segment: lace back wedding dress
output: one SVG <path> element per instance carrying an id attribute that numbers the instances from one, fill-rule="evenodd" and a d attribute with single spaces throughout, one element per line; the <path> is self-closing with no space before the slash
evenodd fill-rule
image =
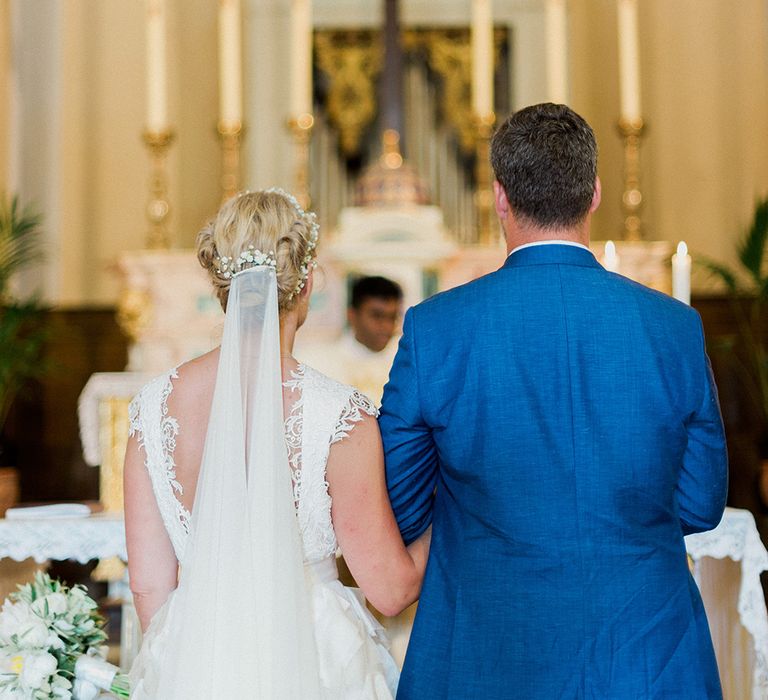
<path id="1" fill-rule="evenodd" d="M 376 415 L 376 409 L 367 398 L 354 389 L 334 381 L 307 366 L 301 365 L 282 386 L 290 409 L 284 424 L 285 442 L 287 446 L 306 577 L 310 594 L 311 624 L 313 628 L 322 696 L 326 700 L 389 700 L 395 696 L 398 671 L 387 649 L 388 644 L 382 628 L 367 610 L 360 591 L 343 586 L 338 579 L 336 563 L 337 542 L 331 518 L 331 500 L 326 479 L 326 466 L 331 446 L 347 437 L 363 414 Z M 130 428 L 143 448 L 154 494 L 166 529 L 182 569 L 193 516 L 184 507 L 179 499 L 182 488 L 176 478 L 174 456 L 177 437 L 185 428 L 168 411 L 168 399 L 178 378 L 177 371 L 173 370 L 149 383 L 136 397 L 130 406 Z M 131 672 L 134 700 L 158 699 L 167 655 L 174 653 L 168 646 L 167 622 L 172 615 L 196 615 L 196 610 L 174 610 L 176 591 L 153 618 Z M 206 660 L 201 658 L 200 675 L 202 684 L 217 671 L 206 667 Z M 271 698 L 268 685 L 249 697 Z M 210 682 L 211 698 L 218 698 L 216 680 Z M 243 582 L 243 594 L 248 595 L 247 582 Z"/>

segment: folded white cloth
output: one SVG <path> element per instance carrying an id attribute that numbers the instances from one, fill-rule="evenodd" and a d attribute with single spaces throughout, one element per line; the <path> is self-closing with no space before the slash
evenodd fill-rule
<path id="1" fill-rule="evenodd" d="M 7 510 L 5 516 L 8 520 L 39 519 L 78 518 L 91 516 L 91 509 L 86 504 L 78 503 L 62 503 L 39 506 L 21 507 L 12 508 Z"/>

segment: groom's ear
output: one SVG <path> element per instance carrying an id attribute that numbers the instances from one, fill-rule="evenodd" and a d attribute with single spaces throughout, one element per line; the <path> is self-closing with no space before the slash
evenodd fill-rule
<path id="1" fill-rule="evenodd" d="M 505 220 L 508 216 L 510 212 L 510 205 L 505 191 L 501 184 L 498 180 L 494 180 L 493 185 L 495 209 L 498 216 L 501 220 Z"/>
<path id="2" fill-rule="evenodd" d="M 589 211 L 590 214 L 595 212 L 599 206 L 601 202 L 601 182 L 599 176 L 597 176 L 595 182 L 593 196 Z"/>

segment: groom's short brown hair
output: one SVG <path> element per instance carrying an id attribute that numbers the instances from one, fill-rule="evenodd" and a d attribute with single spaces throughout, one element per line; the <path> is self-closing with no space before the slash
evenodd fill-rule
<path id="1" fill-rule="evenodd" d="M 503 188 L 514 213 L 542 228 L 570 227 L 582 221 L 589 211 L 593 196 L 597 171 L 597 147 L 593 130 L 583 118 L 565 105 L 543 103 L 524 108 L 514 113 L 503 122 L 493 136 L 491 144 L 491 162 L 496 178 Z"/>

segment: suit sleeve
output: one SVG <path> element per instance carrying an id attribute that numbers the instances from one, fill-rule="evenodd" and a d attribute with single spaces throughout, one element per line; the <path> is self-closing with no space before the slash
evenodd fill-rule
<path id="1" fill-rule="evenodd" d="M 432 506 L 438 466 L 437 452 L 430 427 L 423 418 L 420 402 L 420 391 L 417 367 L 413 310 L 407 312 L 404 320 L 403 333 L 383 397 L 379 421 L 385 453 L 387 485 L 393 510 L 405 543 L 409 544 L 425 531 L 432 521 Z"/>
<path id="2" fill-rule="evenodd" d="M 709 360 L 704 349 L 704 338 L 700 320 L 697 320 L 701 339 L 703 360 L 700 381 L 703 386 L 702 399 L 698 408 L 689 417 L 686 423 L 688 440 L 677 488 L 677 497 L 682 528 L 685 535 L 714 529 L 720 521 L 725 508 L 728 486 L 728 461 L 725 437 L 716 388 Z"/>

